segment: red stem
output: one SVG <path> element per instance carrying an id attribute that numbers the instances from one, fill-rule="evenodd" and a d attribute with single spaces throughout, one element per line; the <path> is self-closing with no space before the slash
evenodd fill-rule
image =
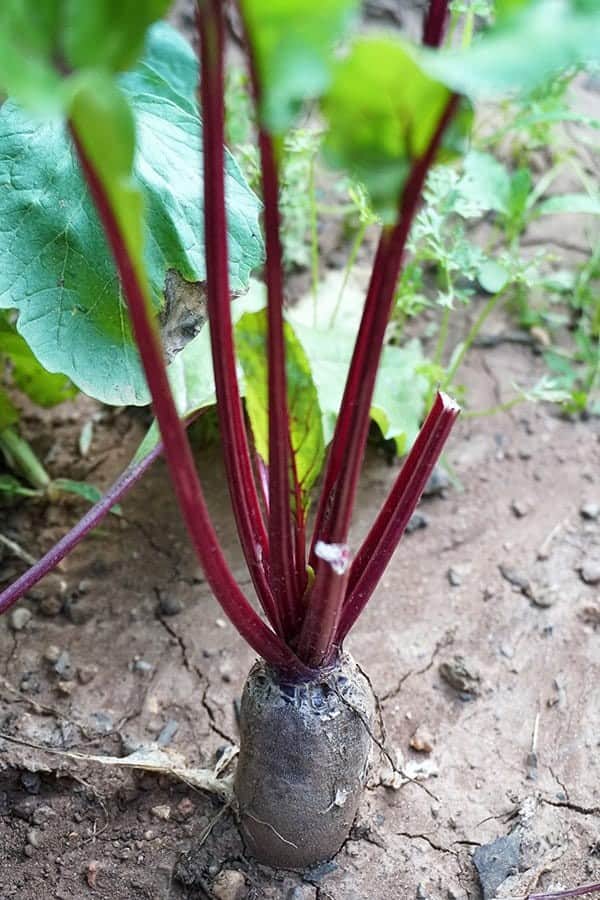
<path id="1" fill-rule="evenodd" d="M 96 527 L 108 513 L 113 506 L 131 489 L 163 451 L 163 446 L 161 441 L 138 463 L 128 467 L 100 500 L 92 506 L 75 526 L 66 534 L 36 563 L 0 594 L 0 614 L 4 613 L 46 575 L 50 572 L 77 546 L 87 533 Z"/>
<path id="2" fill-rule="evenodd" d="M 430 0 L 429 8 L 424 21 L 422 41 L 424 45 L 432 47 L 439 47 L 443 40 L 448 7 L 448 0 Z"/>
<path id="3" fill-rule="evenodd" d="M 296 627 L 296 590 L 295 557 L 290 495 L 291 481 L 290 436 L 287 402 L 287 385 L 285 363 L 285 345 L 283 323 L 283 273 L 279 207 L 279 179 L 272 137 L 261 128 L 259 132 L 264 210 L 266 255 L 266 269 L 268 333 L 267 337 L 268 359 L 269 459 L 269 488 L 270 504 L 269 527 L 270 567 L 271 585 L 280 606 L 288 637 L 292 636 Z"/>
<path id="4" fill-rule="evenodd" d="M 262 496 L 264 507 L 268 515 L 270 505 L 269 498 L 269 478 L 268 467 L 258 453 L 255 451 L 254 455 L 255 469 Z"/>
<path id="5" fill-rule="evenodd" d="M 438 393 L 431 410 L 400 472 L 390 493 L 352 564 L 348 580 L 347 592 L 336 637 L 336 643 L 340 645 L 371 597 L 403 535 L 406 526 L 420 498 L 459 412 L 459 406 L 445 394 Z"/>
<path id="6" fill-rule="evenodd" d="M 425 153 L 414 163 L 402 193 L 397 224 L 389 231 L 384 231 L 380 241 L 330 453 L 325 478 L 326 487 L 321 496 L 314 541 L 343 545 L 347 543 L 353 505 L 368 432 L 370 408 L 388 320 L 392 307 L 406 243 L 412 222 L 419 205 L 425 178 L 438 150 L 443 135 L 455 112 L 459 97 L 453 94 L 447 103 Z M 298 647 L 300 657 L 316 667 L 326 663 L 333 653 L 347 576 L 335 572 L 328 561 L 314 558 L 315 579 Z"/>
<path id="7" fill-rule="evenodd" d="M 279 637 L 268 628 L 244 596 L 227 565 L 210 519 L 185 432 L 177 412 L 170 388 L 159 337 L 142 284 L 139 279 L 106 190 L 76 133 L 72 130 L 81 166 L 115 260 L 123 291 L 129 310 L 136 342 L 141 358 L 165 448 L 165 454 L 181 512 L 196 551 L 212 590 L 227 616 L 253 649 L 272 665 L 298 674 L 307 670 Z"/>
<path id="8" fill-rule="evenodd" d="M 267 537 L 254 479 L 237 378 L 230 301 L 224 168 L 224 84 L 223 61 L 224 34 L 220 0 L 211 0 L 198 8 L 201 70 L 200 89 L 204 132 L 203 149 L 204 183 L 207 187 L 204 193 L 205 242 L 207 274 L 207 303 L 218 412 L 226 471 L 232 505 L 242 548 L 258 597 L 272 625 L 279 634 L 283 633 L 281 618 L 267 576 L 269 553 Z"/>
<path id="9" fill-rule="evenodd" d="M 560 900 L 560 898 L 577 897 L 600 892 L 600 883 L 594 883 L 580 886 L 576 888 L 559 891 L 555 892 L 530 894 L 522 900 Z"/>
<path id="10" fill-rule="evenodd" d="M 290 456 L 292 471 L 292 482 L 294 490 L 294 527 L 295 557 L 296 565 L 295 569 L 296 579 L 295 592 L 296 600 L 295 615 L 296 613 L 295 630 L 299 628 L 303 612 L 301 601 L 304 595 L 307 581 L 306 564 L 306 540 L 305 513 L 301 486 L 299 481 L 295 456 L 291 440 L 290 441 Z"/>

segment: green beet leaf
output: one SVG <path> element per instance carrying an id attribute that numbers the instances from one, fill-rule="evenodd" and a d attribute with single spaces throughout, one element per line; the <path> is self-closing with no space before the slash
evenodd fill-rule
<path id="1" fill-rule="evenodd" d="M 325 142 L 326 156 L 333 165 L 346 169 L 365 184 L 370 193 L 373 205 L 386 221 L 395 219 L 398 198 L 411 166 L 411 162 L 426 150 L 450 95 L 447 88 L 430 77 L 421 69 L 414 50 L 403 40 L 390 37 L 366 37 L 356 41 L 347 56 L 336 64 L 332 85 L 322 100 L 322 107 L 329 126 Z M 470 119 L 461 117 L 466 127 Z"/>
<path id="2" fill-rule="evenodd" d="M 0 7 L 0 89 L 30 109 L 48 112 L 66 111 L 73 95 L 91 70 L 118 71 L 132 66 L 143 49 L 146 28 L 164 14 L 170 5 L 169 0 L 88 0 L 35 0 L 2 0 Z"/>
<path id="3" fill-rule="evenodd" d="M 284 329 L 291 443 L 297 478 L 305 509 L 308 504 L 308 494 L 322 467 L 325 451 L 325 447 L 319 399 L 308 359 L 290 324 L 285 322 Z M 246 409 L 250 420 L 256 451 L 267 464 L 269 459 L 269 432 L 266 341 L 267 329 L 266 310 L 245 313 L 236 325 L 236 344 L 239 358 L 244 374 Z"/>
<path id="4" fill-rule="evenodd" d="M 0 363 L 8 359 L 11 365 L 11 379 L 13 383 L 38 405 L 44 407 L 51 407 L 73 396 L 77 392 L 69 380 L 62 375 L 50 373 L 41 366 L 25 341 L 0 313 Z"/>
<path id="5" fill-rule="evenodd" d="M 532 90 L 568 68 L 600 61 L 600 5 L 597 0 L 511 0 L 502 3 L 497 25 L 477 39 L 469 49 L 422 53 L 423 63 L 432 76 L 439 79 L 455 90 L 473 98 L 490 97 Z"/>
<path id="6" fill-rule="evenodd" d="M 342 272 L 331 272 L 320 285 L 315 304 L 312 295 L 306 295 L 288 311 L 288 316 L 309 360 L 317 390 L 322 414 L 325 443 L 329 443 L 332 437 L 365 299 L 365 277 L 368 273 L 357 269 L 351 275 L 340 297 L 340 290 L 344 277 Z M 401 347 L 388 345 L 384 349 L 379 369 L 370 416 L 378 425 L 385 439 L 395 439 L 398 454 L 402 455 L 412 444 L 424 416 L 428 382 L 418 371 L 424 362 L 419 341 L 411 341 Z"/>
<path id="7" fill-rule="evenodd" d="M 19 310 L 18 329 L 46 370 L 66 374 L 79 388 L 102 401 L 115 404 L 146 404 L 149 397 L 112 259 L 62 121 L 34 121 L 10 100 L 0 110 L 0 214 L 4 225 L 0 233 L 0 306 Z M 120 91 L 102 72 L 85 79 L 74 93 L 72 104 L 74 124 L 108 187 L 138 266 L 142 252 L 152 303 L 157 311 L 164 307 L 165 278 L 172 270 L 189 282 L 204 282 L 206 274 L 203 241 L 200 124 L 191 99 L 198 72 L 192 49 L 165 24 L 157 24 L 151 30 L 143 60 L 134 72 L 120 77 Z M 236 293 L 245 289 L 251 271 L 262 259 L 258 200 L 246 185 L 233 158 L 227 154 L 227 186 L 231 287 Z M 133 109 L 136 139 L 133 147 L 133 126 L 127 103 Z M 141 232 L 142 202 L 145 208 L 145 229 Z M 128 174 L 134 150 L 133 182 Z"/>
<path id="8" fill-rule="evenodd" d="M 410 447 L 416 436 L 423 417 L 427 380 L 416 372 L 423 359 L 419 342 L 415 340 L 402 347 L 387 346 L 383 352 L 370 414 L 379 427 L 384 438 L 395 440 L 398 454 L 403 455 Z M 326 444 L 331 440 L 341 400 L 355 340 L 355 333 L 338 328 L 334 331 L 324 331 L 294 324 L 296 333 L 304 348 L 312 369 L 321 407 Z"/>
<path id="9" fill-rule="evenodd" d="M 329 85 L 333 46 L 343 35 L 359 6 L 357 0 L 241 0 L 241 5 L 258 71 L 262 89 L 261 120 L 270 131 L 279 134 L 288 128 L 306 100 L 320 96 Z"/>
<path id="10" fill-rule="evenodd" d="M 54 67 L 52 58 L 56 48 L 61 0 L 37 0 L 33 3 L 22 0 L 3 0 L 0 4 L 0 93 L 4 92 L 19 99 L 24 104 L 35 109 L 59 110 L 65 101 L 64 83 Z"/>
<path id="11" fill-rule="evenodd" d="M 64 0 L 62 7 L 62 49 L 68 63 L 72 68 L 99 67 L 115 72 L 132 66 L 143 49 L 145 35 L 149 26 L 167 12 L 172 0 L 85 0 Z M 22 0 L 23 5 L 31 5 Z"/>

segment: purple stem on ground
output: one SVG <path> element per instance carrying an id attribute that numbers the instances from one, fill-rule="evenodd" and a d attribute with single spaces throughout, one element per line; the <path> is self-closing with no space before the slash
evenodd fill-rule
<path id="1" fill-rule="evenodd" d="M 53 570 L 80 542 L 86 534 L 98 525 L 114 505 L 120 501 L 149 468 L 163 451 L 163 446 L 160 442 L 152 451 L 139 462 L 128 467 L 100 500 L 94 504 L 76 525 L 53 546 L 43 557 L 0 594 L 0 614 L 5 613 L 18 600 L 47 574 Z"/>
<path id="2" fill-rule="evenodd" d="M 572 889 L 557 892 L 529 894 L 518 900 L 559 900 L 559 898 L 579 897 L 588 894 L 600 892 L 600 883 L 585 885 Z"/>

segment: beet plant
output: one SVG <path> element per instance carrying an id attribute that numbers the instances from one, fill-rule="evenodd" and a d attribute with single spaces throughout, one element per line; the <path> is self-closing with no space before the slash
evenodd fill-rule
<path id="1" fill-rule="evenodd" d="M 375 703 L 368 680 L 344 649 L 345 639 L 369 601 L 394 552 L 460 410 L 450 398 L 439 392 L 386 500 L 360 547 L 352 548 L 350 528 L 378 370 L 411 224 L 418 210 L 425 179 L 434 162 L 463 152 L 473 112 L 465 96 L 529 85 L 561 67 L 587 61 L 598 49 L 590 35 L 599 18 L 594 1 L 498 2 L 498 26 L 467 50 L 441 50 L 447 14 L 447 0 L 432 0 L 424 18 L 422 47 L 393 35 L 352 35 L 358 4 L 352 0 L 243 0 L 238 6 L 256 111 L 264 209 L 266 306 L 245 312 L 234 327 L 231 302 L 235 205 L 230 188 L 239 181 L 224 148 L 225 1 L 203 0 L 198 4 L 203 170 L 197 186 L 204 185 L 203 239 L 191 227 L 185 239 L 156 208 L 184 204 L 198 212 L 201 201 L 159 157 L 181 141 L 184 155 L 199 135 L 184 76 L 172 87 L 161 78 L 160 53 L 138 74 L 116 77 L 139 54 L 148 25 L 166 10 L 163 0 L 140 5 L 97 0 L 81 8 L 72 0 L 42 2 L 33 17 L 22 0 L 10 0 L 0 15 L 0 83 L 25 107 L 62 114 L 70 136 L 55 177 L 77 163 L 87 184 L 73 212 L 82 230 L 100 223 L 111 257 L 88 256 L 75 228 L 76 269 L 64 258 L 70 292 L 78 296 L 77 278 L 92 279 L 64 322 L 65 283 L 54 284 L 47 245 L 30 261 L 46 284 L 40 296 L 28 287 L 28 265 L 11 284 L 10 306 L 20 307 L 24 335 L 37 333 L 44 316 L 58 329 L 68 328 L 62 344 L 41 339 L 38 354 L 100 398 L 125 403 L 149 392 L 160 432 L 111 490 L 54 549 L 0 596 L 0 611 L 6 609 L 71 549 L 163 451 L 181 512 L 213 593 L 234 626 L 260 658 L 248 676 L 241 705 L 241 746 L 235 785 L 242 831 L 250 851 L 264 863 L 300 869 L 334 855 L 348 834 L 366 781 Z M 324 120 L 327 162 L 361 179 L 383 224 L 332 440 L 326 449 L 318 393 L 305 350 L 286 317 L 279 201 L 279 165 L 285 132 L 308 102 Z M 182 419 L 196 411 L 190 404 L 177 407 L 168 376 L 156 312 L 157 285 L 175 256 L 186 279 L 205 282 L 214 385 L 227 479 L 239 538 L 262 613 L 257 612 L 236 583 L 210 519 Z M 45 202 L 33 186 L 21 214 L 35 222 Z M 156 147 L 152 139 L 161 117 L 174 124 L 169 143 Z M 41 141 L 39 127 L 21 122 L 4 136 L 14 141 L 24 132 Z M 548 52 L 530 54 L 530 29 L 542 29 Z M 113 318 L 98 317 L 98 306 L 108 291 L 117 299 Z M 190 248 L 203 243 L 205 270 L 200 277 Z M 102 351 L 88 376 L 90 349 L 100 332 Z M 310 498 L 323 466 L 313 518 L 308 517 Z M 116 368 L 135 372 L 124 393 Z M 136 132 L 132 111 L 134 95 L 143 115 Z M 116 329 L 121 338 L 118 354 L 110 342 Z M 151 241 L 143 235 L 152 219 Z"/>

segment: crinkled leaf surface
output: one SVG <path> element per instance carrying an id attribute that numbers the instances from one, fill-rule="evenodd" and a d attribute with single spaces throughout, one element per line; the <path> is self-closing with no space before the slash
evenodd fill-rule
<path id="1" fill-rule="evenodd" d="M 325 453 L 325 446 L 318 394 L 306 354 L 290 323 L 286 322 L 284 326 L 284 336 L 286 348 L 286 365 L 291 445 L 294 456 L 297 480 L 303 497 L 303 506 L 307 505 L 308 493 L 321 469 Z M 250 420 L 256 450 L 265 462 L 269 462 L 269 434 L 267 368 L 267 312 L 263 309 L 256 312 L 246 312 L 236 325 L 236 343 L 238 355 L 244 374 L 246 409 Z"/>
<path id="2" fill-rule="evenodd" d="M 81 389 L 104 402 L 118 404 L 146 404 L 149 399 L 114 266 L 62 122 L 33 120 L 11 101 L 0 108 L 0 307 L 19 309 L 18 329 L 47 370 L 64 373 Z M 202 210 L 202 183 L 199 121 L 191 100 L 198 72 L 192 49 L 164 23 L 152 27 L 141 65 L 120 79 L 121 89 L 134 111 L 136 131 L 134 173 L 145 203 L 144 259 L 154 308 L 162 307 L 165 276 L 172 268 L 188 281 L 205 280 Z M 231 287 L 235 291 L 244 290 L 251 270 L 262 259 L 258 201 L 245 183 L 233 158 L 227 155 L 227 197 L 229 221 Z M 128 197 L 124 176 L 120 194 L 127 199 L 122 215 L 135 217 L 135 196 Z M 120 110 L 111 106 L 107 113 L 116 122 Z M 98 134 L 97 159 L 102 155 L 102 134 Z"/>
<path id="3" fill-rule="evenodd" d="M 565 69 L 600 60 L 600 4 L 595 0 L 532 0 L 528 3 L 515 2 L 508 5 L 497 26 L 484 34 L 467 50 L 448 50 L 422 54 L 423 61 L 432 76 L 439 79 L 455 90 L 474 98 L 490 97 L 533 89 Z"/>
<path id="4" fill-rule="evenodd" d="M 280 133 L 290 125 L 305 100 L 319 96 L 329 85 L 334 44 L 343 34 L 359 5 L 357 0 L 241 0 L 241 6 L 256 60 L 262 91 L 261 118 L 267 128 L 275 133 Z"/>
<path id="5" fill-rule="evenodd" d="M 332 164 L 350 171 L 364 183 L 378 212 L 388 221 L 395 217 L 398 198 L 409 171 L 412 160 L 421 155 L 428 146 L 450 94 L 447 88 L 426 74 L 420 66 L 414 49 L 405 41 L 392 37 L 366 37 L 356 40 L 347 56 L 336 63 L 332 85 L 322 100 L 322 108 L 329 125 L 325 141 L 325 153 Z M 468 116 L 464 121 L 465 128 L 469 120 Z"/>

